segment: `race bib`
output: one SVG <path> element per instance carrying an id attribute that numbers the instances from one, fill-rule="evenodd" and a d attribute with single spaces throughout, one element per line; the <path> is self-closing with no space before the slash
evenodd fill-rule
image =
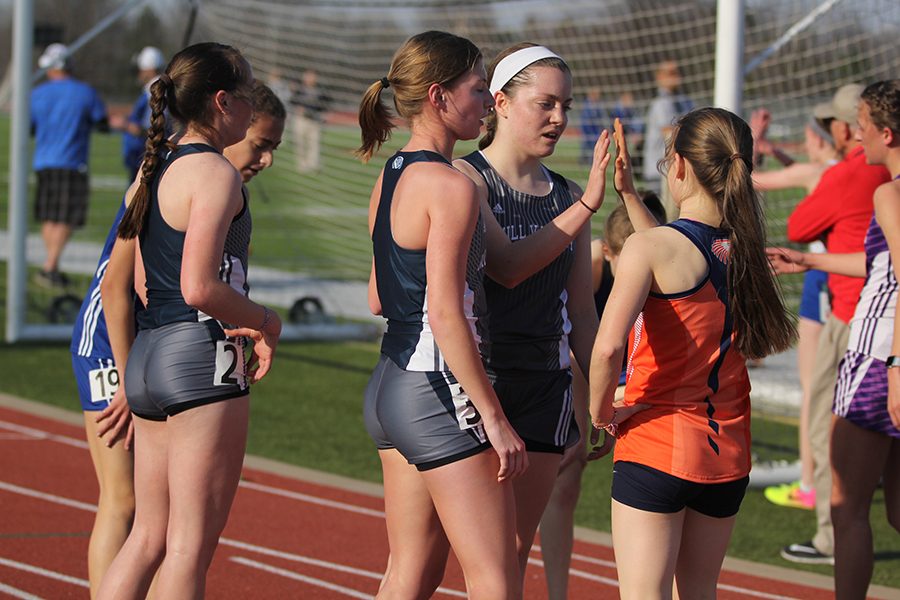
<path id="1" fill-rule="evenodd" d="M 90 386 L 91 402 L 111 402 L 119 386 L 120 380 L 118 372 L 115 366 L 100 368 L 89 371 L 88 376 Z"/>
<path id="2" fill-rule="evenodd" d="M 214 379 L 214 386 L 228 386 L 237 385 L 241 389 L 245 389 L 247 385 L 245 373 L 245 364 L 243 348 L 243 344 L 233 340 L 217 341 L 216 354 L 216 361 Z"/>
<path id="3" fill-rule="evenodd" d="M 456 416 L 461 430 L 471 429 L 482 424 L 482 420 L 480 415 L 471 400 L 458 384 L 451 384 L 450 387 L 455 408 Z"/>

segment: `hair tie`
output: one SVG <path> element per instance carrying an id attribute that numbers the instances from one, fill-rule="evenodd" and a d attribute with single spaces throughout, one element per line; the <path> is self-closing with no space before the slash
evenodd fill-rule
<path id="1" fill-rule="evenodd" d="M 168 74 L 164 73 L 160 75 L 159 74 L 158 80 L 162 83 L 167 87 L 171 87 L 173 83 L 172 79 L 171 78 Z"/>
<path id="2" fill-rule="evenodd" d="M 732 154 L 729 158 L 732 163 L 736 160 L 738 159 L 743 160 L 749 167 L 750 163 L 750 162 L 745 156 L 738 152 Z"/>
<path id="3" fill-rule="evenodd" d="M 387 77 L 382 77 L 380 80 L 381 85 L 382 83 L 382 88 L 385 89 L 390 87 L 390 83 Z"/>

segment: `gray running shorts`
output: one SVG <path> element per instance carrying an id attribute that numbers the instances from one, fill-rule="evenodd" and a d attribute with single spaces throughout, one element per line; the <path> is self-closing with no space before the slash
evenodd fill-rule
<path id="1" fill-rule="evenodd" d="M 249 394 L 249 387 L 245 374 L 244 338 L 227 338 L 218 322 L 211 319 L 201 322 L 178 322 L 139 332 L 129 354 L 125 375 L 126 396 L 132 413 L 138 417 L 160 421 L 194 407 L 243 396 Z"/>
<path id="2" fill-rule="evenodd" d="M 528 451 L 537 452 L 563 453 L 565 449 L 577 443 L 580 438 L 578 427 L 573 415 L 572 376 L 570 370 L 544 371 L 512 370 L 488 370 L 488 375 L 508 420 L 525 443 Z"/>
<path id="3" fill-rule="evenodd" d="M 365 391 L 364 417 L 366 428 L 379 449 L 396 449 L 420 471 L 431 469 L 469 457 L 490 448 L 481 418 L 471 401 L 449 372 L 404 371 L 385 355 L 381 355 Z"/>

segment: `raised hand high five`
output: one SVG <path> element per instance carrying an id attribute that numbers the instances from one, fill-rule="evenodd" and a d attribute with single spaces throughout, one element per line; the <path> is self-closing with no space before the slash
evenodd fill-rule
<path id="1" fill-rule="evenodd" d="M 626 138 L 623 126 L 620 119 L 616 118 L 614 122 L 614 140 L 617 151 L 616 159 L 614 165 L 614 186 L 619 196 L 626 202 L 630 199 L 634 199 L 639 200 L 634 184 L 633 172 L 631 158 L 627 146 Z M 626 196 L 631 196 L 634 198 L 626 198 Z"/>

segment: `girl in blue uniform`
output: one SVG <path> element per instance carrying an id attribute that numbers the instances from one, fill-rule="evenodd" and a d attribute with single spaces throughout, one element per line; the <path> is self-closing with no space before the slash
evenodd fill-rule
<path id="1" fill-rule="evenodd" d="M 147 308 L 139 314 L 141 328 L 129 353 L 125 395 L 136 418 L 135 493 L 137 500 L 133 530 L 102 581 L 98 598 L 144 598 L 154 573 L 159 572 L 154 593 L 160 597 L 203 597 L 207 571 L 235 493 L 242 463 L 248 416 L 248 381 L 260 379 L 270 368 L 280 329 L 278 316 L 246 298 L 246 257 L 250 231 L 249 212 L 240 174 L 221 152 L 244 138 L 252 115 L 252 70 L 237 50 L 217 43 L 197 44 L 177 53 L 151 91 L 152 122 L 142 174 L 127 192 L 128 208 L 123 218 L 103 289 L 120 290 L 132 281 L 129 270 L 138 238 L 143 276 L 138 279 L 138 290 L 146 279 Z M 111 337 L 127 336 L 127 319 L 121 318 L 122 294 L 114 292 L 108 305 Z M 183 135 L 175 142 L 164 139 L 166 109 L 183 124 Z M 239 336 L 249 336 L 255 341 L 250 369 L 246 368 Z M 113 339 L 113 348 L 127 348 L 122 339 Z"/>

